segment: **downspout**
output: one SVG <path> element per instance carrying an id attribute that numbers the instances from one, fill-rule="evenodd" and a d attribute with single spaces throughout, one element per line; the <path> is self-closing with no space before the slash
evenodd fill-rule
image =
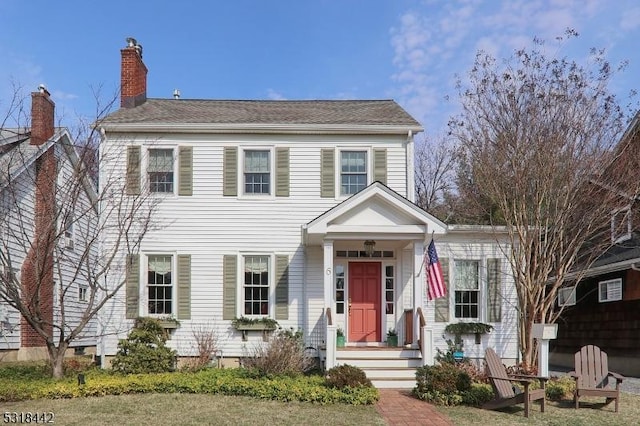
<path id="1" fill-rule="evenodd" d="M 415 187 L 414 164 L 414 148 L 413 131 L 409 130 L 407 134 L 406 149 L 406 183 L 407 181 L 406 188 L 407 192 L 406 197 L 409 201 L 415 203 Z"/>
<path id="2" fill-rule="evenodd" d="M 640 272 L 640 266 L 637 265 L 639 264 L 633 263 L 632 262 L 631 267 L 632 270 Z"/>
<path id="3" fill-rule="evenodd" d="M 302 293 L 303 301 L 302 306 L 303 326 L 303 330 L 305 330 L 305 341 L 307 339 L 306 346 L 310 346 L 311 334 L 310 330 L 308 328 L 309 321 L 308 316 L 308 310 L 307 285 L 308 282 L 307 277 L 307 224 L 303 224 L 301 228 L 301 235 L 303 258 L 303 268 L 302 275 L 303 279 L 302 288 Z"/>

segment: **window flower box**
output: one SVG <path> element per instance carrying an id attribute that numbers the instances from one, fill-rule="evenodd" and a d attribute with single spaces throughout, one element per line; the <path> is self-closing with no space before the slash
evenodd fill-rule
<path id="1" fill-rule="evenodd" d="M 475 334 L 475 343 L 480 345 L 481 341 L 481 335 L 486 334 L 493 330 L 494 327 L 488 324 L 483 323 L 479 322 L 460 322 L 456 323 L 448 324 L 445 328 L 445 332 L 452 335 L 459 336 L 465 334 Z"/>
<path id="2" fill-rule="evenodd" d="M 255 318 L 239 317 L 232 320 L 232 326 L 237 330 L 242 332 L 242 337 L 243 341 L 247 341 L 247 333 L 250 331 L 262 331 L 264 340 L 268 340 L 268 333 L 275 330 L 278 326 L 277 321 L 273 319 L 264 317 L 262 318 Z"/>

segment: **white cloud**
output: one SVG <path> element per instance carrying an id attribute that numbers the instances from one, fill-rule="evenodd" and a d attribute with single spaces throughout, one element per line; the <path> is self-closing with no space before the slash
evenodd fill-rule
<path id="1" fill-rule="evenodd" d="M 563 36 L 567 28 L 588 32 L 602 45 L 602 40 L 596 32 L 613 18 L 608 0 L 451 0 L 447 2 L 425 1 L 421 7 L 405 13 L 398 18 L 397 24 L 390 31 L 390 42 L 394 50 L 393 63 L 396 71 L 390 76 L 395 85 L 392 95 L 427 127 L 435 127 L 438 132 L 445 126 L 452 107 L 443 102 L 445 96 L 453 94 L 452 75 L 465 75 L 472 65 L 476 52 L 481 49 L 497 58 L 505 58 L 511 56 L 514 50 L 531 46 L 534 37 L 547 41 L 544 50 L 556 52 L 559 47 L 554 38 Z M 626 12 L 619 26 L 625 29 L 640 27 L 640 7 Z"/>
<path id="2" fill-rule="evenodd" d="M 62 101 L 67 100 L 71 100 L 78 99 L 78 95 L 72 93 L 68 93 L 63 91 L 57 90 L 55 90 L 51 92 L 53 99 Z"/>
<path id="3" fill-rule="evenodd" d="M 286 100 L 287 98 L 285 96 L 273 89 L 269 88 L 267 91 L 267 98 L 271 100 Z"/>
<path id="4" fill-rule="evenodd" d="M 640 28 L 640 6 L 632 9 L 624 11 L 622 15 L 622 18 L 619 25 L 622 30 L 627 31 L 632 31 Z"/>

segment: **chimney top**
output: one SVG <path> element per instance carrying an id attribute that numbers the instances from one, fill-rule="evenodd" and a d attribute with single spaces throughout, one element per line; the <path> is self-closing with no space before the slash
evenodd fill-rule
<path id="1" fill-rule="evenodd" d="M 147 69 L 142 59 L 142 47 L 133 36 L 126 38 L 127 45 L 121 51 L 121 107 L 126 108 L 131 108 L 141 105 L 146 102 L 147 77 Z"/>
<path id="2" fill-rule="evenodd" d="M 40 84 L 37 92 L 32 92 L 31 125 L 31 139 L 30 144 L 35 145 L 42 145 L 54 135 L 54 114 L 55 104 L 50 98 L 50 94 L 44 85 Z"/>

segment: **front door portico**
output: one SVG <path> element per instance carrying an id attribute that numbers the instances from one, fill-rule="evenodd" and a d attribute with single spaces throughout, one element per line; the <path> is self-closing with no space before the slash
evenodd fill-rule
<path id="1" fill-rule="evenodd" d="M 381 342 L 381 264 L 378 262 L 349 262 L 349 296 L 348 317 L 349 333 L 348 340 L 351 342 Z"/>

